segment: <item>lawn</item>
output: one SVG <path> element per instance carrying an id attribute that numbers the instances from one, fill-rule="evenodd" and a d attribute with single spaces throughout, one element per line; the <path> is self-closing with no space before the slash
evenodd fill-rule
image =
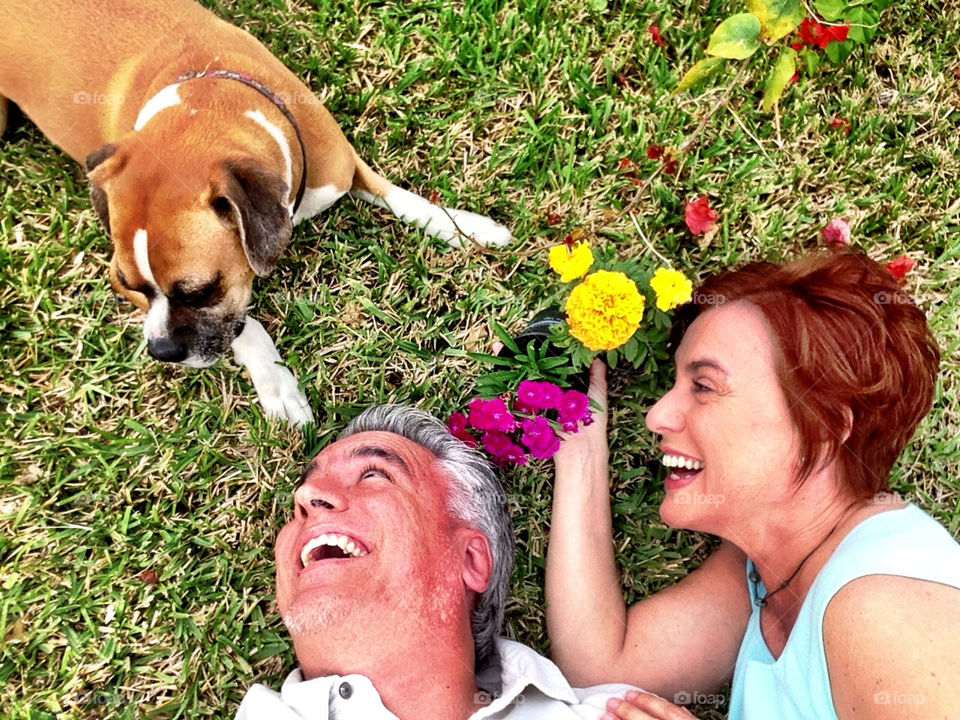
<path id="1" fill-rule="evenodd" d="M 290 511 L 291 489 L 301 466 L 361 409 L 382 400 L 416 404 L 444 417 L 468 398 L 480 368 L 465 353 L 489 348 L 494 321 L 516 332 L 557 290 L 545 263 L 546 249 L 572 232 L 636 258 L 655 250 L 693 278 L 744 260 L 790 258 L 821 245 L 819 231 L 834 216 L 849 219 L 855 245 L 882 262 L 906 253 L 917 262 L 905 282 L 930 319 L 944 357 L 934 408 L 893 471 L 892 485 L 960 536 L 960 359 L 960 57 L 960 9 L 948 3 L 896 3 L 884 11 L 877 36 L 840 66 L 826 66 L 788 87 L 776 114 L 758 109 L 765 64 L 755 57 L 723 103 L 725 80 L 697 94 L 670 95 L 680 76 L 702 53 L 711 32 L 740 3 L 535 0 L 255 2 L 211 2 L 211 9 L 257 36 L 320 96 L 367 162 L 395 182 L 454 206 L 481 211 L 512 227 L 517 241 L 504 251 L 453 250 L 350 198 L 296 229 L 290 251 L 272 276 L 257 283 L 253 312 L 269 330 L 311 399 L 318 425 L 307 434 L 264 420 L 247 377 L 227 359 L 207 371 L 160 364 L 147 357 L 139 312 L 116 299 L 106 280 L 110 248 L 90 206 L 84 172 L 19 115 L 0 141 L 0 517 L 0 715 L 13 719 L 231 717 L 246 687 L 255 680 L 277 686 L 295 661 L 273 600 L 272 541 Z M 670 379 L 666 365 L 657 374 L 613 373 L 612 425 L 616 539 L 626 593 L 631 601 L 675 581 L 695 566 L 710 546 L 710 538 L 668 529 L 657 518 L 662 472 L 642 415 Z M 553 470 L 547 462 L 505 474 L 519 544 L 505 634 L 544 650 L 543 572 Z M 708 244 L 691 235 L 682 221 L 686 200 L 705 194 L 719 214 L 719 231 Z M 693 138 L 676 171 L 643 183 L 660 162 L 646 158 L 648 145 L 679 146 Z M 723 703 L 698 709 L 698 718 L 722 718 Z M 662 30 L 663 48 L 648 33 L 652 22 Z"/>

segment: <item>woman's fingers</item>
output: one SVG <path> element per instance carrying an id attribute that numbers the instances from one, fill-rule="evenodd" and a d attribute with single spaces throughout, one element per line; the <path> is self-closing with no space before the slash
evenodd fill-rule
<path id="1" fill-rule="evenodd" d="M 629 691 L 622 700 L 618 698 L 611 698 L 607 704 L 607 711 L 600 720 L 697 720 L 689 711 L 655 695 L 639 691 Z"/>
<path id="2" fill-rule="evenodd" d="M 607 394 L 606 367 L 603 362 L 595 358 L 590 367 L 590 379 L 588 391 L 589 397 L 597 403 L 605 412 L 607 404 Z"/>

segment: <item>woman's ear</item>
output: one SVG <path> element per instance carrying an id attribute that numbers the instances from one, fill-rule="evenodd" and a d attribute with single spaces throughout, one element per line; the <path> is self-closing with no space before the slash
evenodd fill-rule
<path id="1" fill-rule="evenodd" d="M 488 587 L 493 567 L 493 561 L 488 539 L 481 531 L 474 529 L 463 529 L 458 544 L 462 561 L 462 576 L 466 587 L 478 594 L 483 593 Z"/>
<path id="2" fill-rule="evenodd" d="M 846 443 L 852 432 L 854 421 L 854 414 L 852 409 L 848 406 L 844 406 L 843 410 L 844 418 L 844 426 L 840 444 Z"/>

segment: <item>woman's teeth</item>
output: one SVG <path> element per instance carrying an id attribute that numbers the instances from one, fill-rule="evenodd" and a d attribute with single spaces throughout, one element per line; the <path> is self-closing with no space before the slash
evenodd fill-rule
<path id="1" fill-rule="evenodd" d="M 704 466 L 703 462 L 682 456 L 668 455 L 664 455 L 662 461 L 663 465 L 672 468 L 684 468 L 690 470 L 701 470 Z"/>

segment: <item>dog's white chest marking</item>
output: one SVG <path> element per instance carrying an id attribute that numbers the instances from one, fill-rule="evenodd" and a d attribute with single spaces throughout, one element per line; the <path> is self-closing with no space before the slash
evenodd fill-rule
<path id="1" fill-rule="evenodd" d="M 154 295 L 150 302 L 150 306 L 145 319 L 143 328 L 145 337 L 147 341 L 166 336 L 169 314 L 169 302 L 157 283 L 151 269 L 149 261 L 148 238 L 146 229 L 139 229 L 134 234 L 133 243 L 135 263 L 140 274 L 143 278 L 154 290 Z"/>
<path id="2" fill-rule="evenodd" d="M 468 238 L 483 246 L 501 247 L 509 243 L 512 238 L 509 229 L 482 215 L 458 209 L 448 209 L 431 203 L 423 197 L 394 186 L 383 198 L 361 190 L 355 190 L 350 193 L 361 199 L 389 210 L 406 223 L 413 224 L 419 227 L 429 234 L 444 240 L 453 247 L 461 247 L 462 238 Z"/>
<path id="3" fill-rule="evenodd" d="M 265 129 L 277 143 L 279 145 L 284 158 L 285 168 L 285 181 L 288 188 L 288 192 L 292 190 L 292 157 L 289 143 L 281 130 L 267 119 L 265 115 L 259 110 L 245 111 L 244 116 L 252 120 Z"/>
<path id="4" fill-rule="evenodd" d="M 293 223 L 296 224 L 303 220 L 325 211 L 348 191 L 340 190 L 331 184 L 316 188 L 306 188 L 301 204 L 293 218 Z"/>
<path id="5" fill-rule="evenodd" d="M 178 93 L 179 84 L 174 84 L 164 88 L 150 99 L 144 106 L 139 113 L 134 126 L 134 131 L 139 131 L 158 113 L 163 110 L 180 104 L 181 100 Z"/>

